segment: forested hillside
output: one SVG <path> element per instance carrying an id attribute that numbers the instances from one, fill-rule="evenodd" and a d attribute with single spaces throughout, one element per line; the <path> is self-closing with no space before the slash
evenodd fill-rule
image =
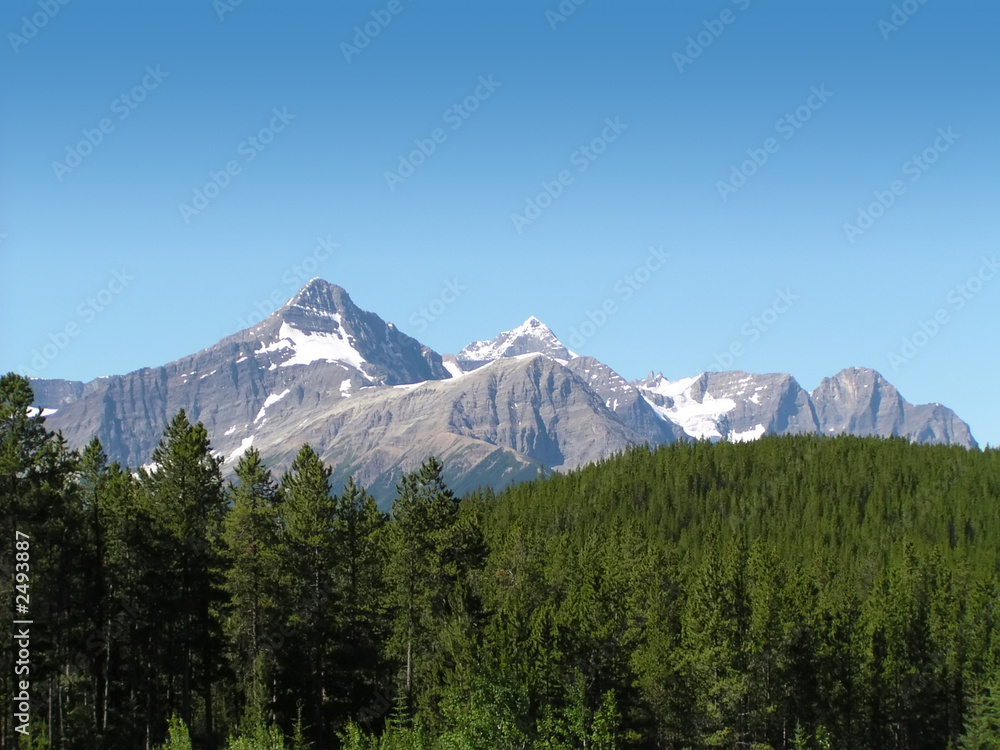
<path id="1" fill-rule="evenodd" d="M 96 439 L 78 454 L 34 416 L 29 381 L 12 374 L 0 378 L 0 527 L 4 535 L 0 614 L 5 623 L 30 617 L 30 745 L 7 707 L 0 722 L 4 747 L 109 750 L 146 748 L 414 750 L 680 748 L 1000 748 L 1000 453 L 872 438 L 768 437 L 749 444 L 678 443 L 652 450 L 640 448 L 572 473 L 458 498 L 446 486 L 435 458 L 400 480 L 391 514 L 382 513 L 362 486 L 330 487 L 330 468 L 306 445 L 285 474 L 273 477 L 252 448 L 240 460 L 233 483 L 224 482 L 205 429 L 179 412 L 165 428 L 152 471 L 110 464 Z M 3 650 L 0 701 L 17 707 L 17 650 Z M 30 595 L 29 614 L 14 609 L 15 595 Z"/>

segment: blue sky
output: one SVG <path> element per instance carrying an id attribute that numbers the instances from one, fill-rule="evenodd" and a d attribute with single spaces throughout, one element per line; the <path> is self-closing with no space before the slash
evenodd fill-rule
<path id="1" fill-rule="evenodd" d="M 980 443 L 1000 444 L 1000 411 L 994 377 L 1000 365 L 997 178 L 1000 168 L 1000 108 L 996 96 L 1000 7 L 984 1 L 798 3 L 755 0 L 671 3 L 382 0 L 340 3 L 186 0 L 159 3 L 8 0 L 0 13 L 3 114 L 0 144 L 0 313 L 4 320 L 0 367 L 78 380 L 158 365 L 210 345 L 316 274 L 345 287 L 355 300 L 443 354 L 537 316 L 579 352 L 596 356 L 632 379 L 655 369 L 674 379 L 715 367 L 791 373 L 809 390 L 845 366 L 879 369 L 913 403 L 941 401 L 967 419 Z"/>

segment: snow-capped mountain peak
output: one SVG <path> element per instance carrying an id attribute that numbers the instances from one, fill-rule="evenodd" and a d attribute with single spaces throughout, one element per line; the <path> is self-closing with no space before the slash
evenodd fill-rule
<path id="1" fill-rule="evenodd" d="M 252 353 L 258 366 L 271 371 L 301 365 L 337 364 L 329 376 L 339 384 L 345 376 L 343 368 L 355 371 L 359 375 L 357 385 L 410 383 L 450 377 L 438 354 L 373 313 L 359 308 L 344 288 L 319 278 L 313 278 L 280 308 L 259 325 L 236 334 L 220 343 L 235 343 L 237 347 L 235 361 L 242 361 L 243 356 Z"/>
<path id="2" fill-rule="evenodd" d="M 134 467 L 147 464 L 162 435 L 162 418 L 183 407 L 212 433 L 213 448 L 230 470 L 251 446 L 281 466 L 302 442 L 310 442 L 326 460 L 337 461 L 340 480 L 352 474 L 390 499 L 400 472 L 412 469 L 429 454 L 440 455 L 471 488 L 481 484 L 496 486 L 551 470 L 566 470 L 639 444 L 659 445 L 685 439 L 742 442 L 773 434 L 900 435 L 917 442 L 977 446 L 966 424 L 940 403 L 912 405 L 875 371 L 857 368 L 842 371 L 808 394 L 791 375 L 781 373 L 711 372 L 669 379 L 658 373 L 630 383 L 601 361 L 573 353 L 535 316 L 490 341 L 478 341 L 462 350 L 460 357 L 442 356 L 354 302 L 342 287 L 314 278 L 271 316 L 198 352 L 166 364 L 90 382 L 34 380 L 36 414 L 47 418 L 46 428 L 61 430 L 74 447 L 85 445 L 97 433 L 112 458 Z"/>
<path id="3" fill-rule="evenodd" d="M 463 348 L 457 355 L 459 361 L 482 363 L 525 354 L 539 353 L 556 360 L 568 361 L 579 356 L 563 345 L 549 327 L 532 315 L 516 328 L 502 332 L 491 341 L 476 341 Z"/>

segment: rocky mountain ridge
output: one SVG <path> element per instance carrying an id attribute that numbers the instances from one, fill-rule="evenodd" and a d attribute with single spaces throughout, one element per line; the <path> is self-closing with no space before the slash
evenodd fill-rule
<path id="1" fill-rule="evenodd" d="M 913 406 L 876 372 L 854 367 L 827 379 L 810 395 L 789 374 L 707 373 L 671 382 L 661 375 L 630 383 L 601 361 L 569 351 L 548 327 L 534 317 L 489 341 L 473 342 L 455 356 L 438 354 L 373 313 L 359 309 L 342 288 L 316 278 L 261 324 L 227 337 L 209 348 L 165 365 L 83 383 L 57 380 L 33 380 L 36 407 L 45 410 L 48 427 L 62 430 L 72 446 L 81 446 L 97 434 L 111 457 L 134 467 L 147 463 L 167 421 L 180 407 L 205 424 L 227 471 L 252 444 L 279 470 L 286 467 L 302 443 L 309 442 L 334 469 L 335 483 L 352 475 L 386 501 L 400 475 L 434 453 L 445 461 L 450 482 L 460 491 L 484 484 L 495 487 L 598 460 L 633 444 L 661 444 L 680 439 L 751 440 L 766 434 L 815 434 L 904 435 L 915 441 L 977 446 L 966 424 L 941 404 Z"/>

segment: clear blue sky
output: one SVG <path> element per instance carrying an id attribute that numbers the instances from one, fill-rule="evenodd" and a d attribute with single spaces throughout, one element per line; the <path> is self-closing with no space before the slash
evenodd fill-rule
<path id="1" fill-rule="evenodd" d="M 581 352 L 596 356 L 630 379 L 658 369 L 673 379 L 712 368 L 732 345 L 734 369 L 791 372 L 809 390 L 845 366 L 877 368 L 913 402 L 941 401 L 967 419 L 980 443 L 1000 444 L 996 374 L 1000 366 L 1000 277 L 963 286 L 1000 248 L 997 231 L 999 6 L 992 2 L 909 0 L 894 19 L 891 2 L 582 2 L 465 1 L 294 2 L 181 0 L 159 3 L 7 0 L 0 14 L 3 110 L 0 144 L 0 244 L 3 330 L 0 370 L 29 368 L 42 355 L 42 376 L 85 380 L 167 362 L 233 333 L 270 296 L 283 301 L 313 274 L 345 286 L 356 301 L 443 353 L 537 316 Z M 860 233 L 844 230 L 879 191 L 888 207 Z M 215 172 L 224 184 L 197 213 L 184 209 Z M 557 194 L 539 213 L 524 214 L 545 183 Z M 655 271 L 637 271 L 660 246 L 671 257 Z M 409 174 L 415 140 L 435 149 Z M 586 324 L 608 299 L 613 309 L 600 328 Z M 349 49 L 365 24 L 378 35 Z M 321 236 L 339 245 L 331 254 L 316 243 Z M 779 289 L 795 300 L 773 307 Z M 465 289 L 441 297 L 447 281 Z"/>

